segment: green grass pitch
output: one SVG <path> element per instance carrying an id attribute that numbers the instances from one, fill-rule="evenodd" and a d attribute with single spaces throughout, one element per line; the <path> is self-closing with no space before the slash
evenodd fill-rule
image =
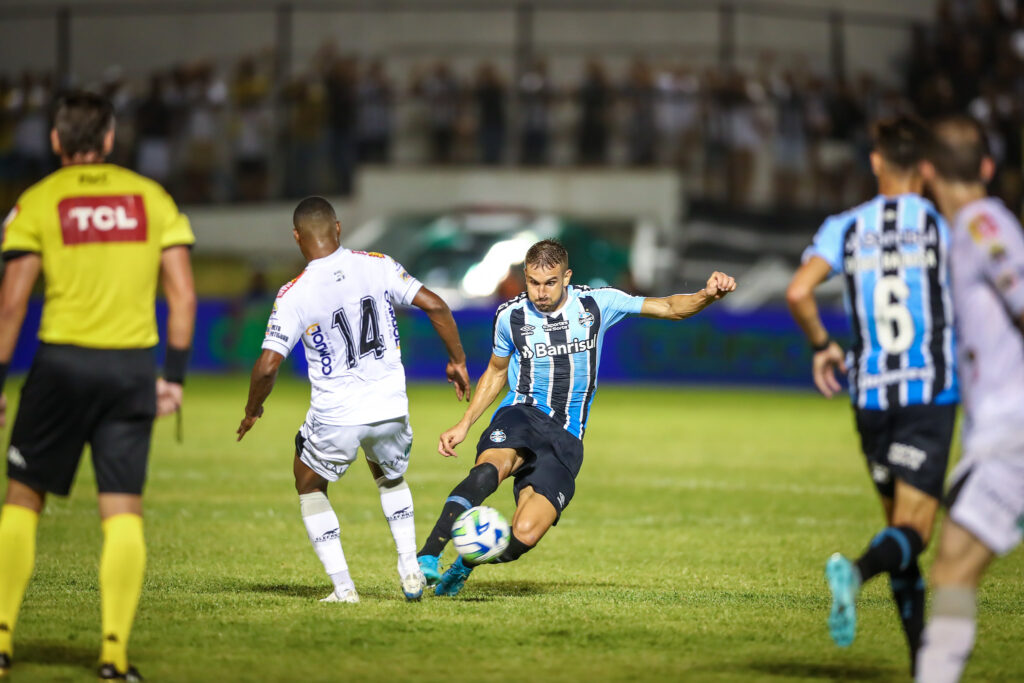
<path id="1" fill-rule="evenodd" d="M 308 406 L 308 385 L 293 379 L 282 380 L 267 405 L 266 415 L 240 445 L 233 440 L 246 395 L 246 379 L 195 377 L 186 388 L 185 443 L 175 443 L 173 420 L 156 428 L 146 500 L 148 571 L 129 653 L 147 678 L 160 681 L 631 680 L 906 680 L 905 642 L 884 579 L 870 583 L 861 597 L 857 641 L 846 651 L 833 647 L 824 625 L 829 602 L 822 567 L 833 550 L 858 554 L 881 524 L 881 512 L 857 447 L 849 405 L 808 394 L 759 391 L 603 386 L 595 403 L 577 493 L 561 522 L 523 561 L 478 569 L 457 599 L 426 596 L 420 604 L 405 604 L 398 585 L 393 545 L 369 471 L 359 462 L 329 493 L 340 519 L 343 546 L 363 603 L 320 605 L 331 588 L 301 526 L 291 473 L 293 436 Z M 95 662 L 99 637 L 97 570 L 101 540 L 91 468 L 84 464 L 70 499 L 51 498 L 40 525 L 37 562 L 17 630 L 13 681 L 88 680 Z M 473 446 L 487 418 L 478 423 L 455 460 L 436 454 L 437 435 L 462 414 L 448 387 L 415 385 L 409 391 L 416 440 L 408 478 L 414 493 L 419 538 L 428 532 L 447 493 L 472 464 Z M 979 641 L 965 681 L 1024 680 L 1024 552 L 995 564 L 980 593 Z M 510 516 L 514 506 L 509 481 L 488 502 Z"/>

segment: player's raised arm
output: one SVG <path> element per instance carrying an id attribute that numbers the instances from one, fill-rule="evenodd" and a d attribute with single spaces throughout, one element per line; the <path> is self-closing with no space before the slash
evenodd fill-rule
<path id="1" fill-rule="evenodd" d="M 813 378 L 816 386 L 823 395 L 830 398 L 841 390 L 835 371 L 847 372 L 843 352 L 839 344 L 831 340 L 820 317 L 814 296 L 814 290 L 829 277 L 832 267 L 827 261 L 819 256 L 811 256 L 796 271 L 786 292 L 787 303 L 792 315 L 805 334 L 814 352 L 812 367 Z"/>
<path id="2" fill-rule="evenodd" d="M 6 264 L 2 284 L 0 284 L 0 428 L 6 425 L 6 399 L 2 392 L 9 364 L 13 355 L 17 341 L 26 312 L 31 291 L 41 269 L 41 258 L 39 254 L 27 253 L 11 260 Z"/>
<path id="3" fill-rule="evenodd" d="M 251 375 L 248 399 L 245 409 L 245 416 L 242 420 L 237 430 L 237 439 L 239 442 L 254 425 L 256 421 L 263 413 L 263 404 L 273 389 L 280 366 L 285 357 L 279 353 L 265 348 L 254 365 Z"/>
<path id="4" fill-rule="evenodd" d="M 445 345 L 449 358 L 446 370 L 448 382 L 454 385 L 458 401 L 470 398 L 470 387 L 465 353 L 462 346 L 457 327 L 450 309 L 442 298 L 425 286 L 420 288 L 411 303 L 425 312 Z"/>
<path id="5" fill-rule="evenodd" d="M 657 298 L 646 298 L 643 303 L 640 314 L 645 317 L 670 320 L 679 320 L 691 317 L 737 288 L 735 279 L 723 273 L 715 271 L 709 278 L 705 287 L 698 292 L 691 294 L 680 294 Z"/>
<path id="6" fill-rule="evenodd" d="M 499 394 L 506 384 L 510 356 L 500 356 L 492 354 L 487 368 L 481 376 L 465 413 L 460 421 L 441 435 L 438 449 L 441 454 L 447 457 L 452 457 L 457 455 L 454 451 L 455 447 L 464 440 L 469 429 Z"/>

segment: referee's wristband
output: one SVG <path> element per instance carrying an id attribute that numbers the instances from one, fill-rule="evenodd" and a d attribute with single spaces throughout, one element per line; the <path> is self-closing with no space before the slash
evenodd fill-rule
<path id="1" fill-rule="evenodd" d="M 825 350 L 831 345 L 832 341 L 830 337 L 826 337 L 826 339 L 822 343 L 817 345 L 811 343 L 811 348 L 813 352 L 817 353 Z"/>
<path id="2" fill-rule="evenodd" d="M 183 385 L 190 355 L 190 348 L 180 349 L 168 346 L 166 353 L 164 372 L 164 380 Z"/>
<path id="3" fill-rule="evenodd" d="M 2 392 L 4 387 L 9 367 L 9 363 L 0 363 L 0 392 Z"/>

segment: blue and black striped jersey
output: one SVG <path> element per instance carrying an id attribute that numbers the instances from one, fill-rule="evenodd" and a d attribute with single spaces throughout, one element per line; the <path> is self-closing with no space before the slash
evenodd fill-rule
<path id="1" fill-rule="evenodd" d="M 545 314 L 537 310 L 524 293 L 502 304 L 495 314 L 492 339 L 493 355 L 511 358 L 508 371 L 509 392 L 500 407 L 516 404 L 530 405 L 546 413 L 576 437 L 582 439 L 596 388 L 602 341 L 607 329 L 629 315 L 639 314 L 645 297 L 633 296 L 612 288 L 591 289 L 584 286 L 570 285 L 567 290 L 567 301 L 557 313 Z"/>
<path id="2" fill-rule="evenodd" d="M 830 264 L 832 275 L 842 275 L 845 280 L 845 303 L 851 320 L 853 337 L 847 359 L 851 399 L 860 408 L 882 410 L 897 406 L 955 403 L 958 399 L 949 262 L 950 235 L 946 222 L 929 201 L 913 193 L 893 197 L 879 196 L 851 210 L 826 219 L 803 258 L 820 257 Z"/>

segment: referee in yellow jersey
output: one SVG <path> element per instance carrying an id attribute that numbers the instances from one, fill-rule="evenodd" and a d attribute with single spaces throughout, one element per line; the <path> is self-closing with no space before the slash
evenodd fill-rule
<path id="1" fill-rule="evenodd" d="M 9 672 L 12 661 L 12 638 L 18 611 L 34 565 L 37 522 L 47 494 L 68 495 L 85 443 L 90 443 L 104 537 L 99 576 L 102 607 L 102 640 L 99 679 L 142 680 L 127 660 L 127 643 L 141 590 L 145 560 L 141 501 L 154 416 L 173 413 L 179 408 L 195 317 L 195 299 L 189 248 L 194 239 L 188 220 L 158 183 L 104 161 L 114 142 L 114 118 L 111 103 L 96 95 L 75 92 L 57 104 L 49 140 L 63 167 L 26 190 L 4 223 L 2 254 L 5 265 L 0 292 L 0 427 L 6 423 L 6 400 L 1 391 L 34 284 L 41 271 L 45 280 L 45 298 L 39 334 L 40 346 L 24 386 L 7 453 L 8 486 L 0 520 L 0 677 Z M 154 302 L 159 279 L 168 302 L 167 351 L 162 379 L 157 380 L 153 350 L 158 341 Z"/>

